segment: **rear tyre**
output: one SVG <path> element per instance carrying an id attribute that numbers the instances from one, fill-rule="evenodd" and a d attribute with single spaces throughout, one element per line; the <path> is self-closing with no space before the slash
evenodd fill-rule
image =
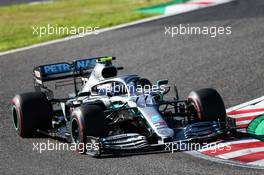
<path id="1" fill-rule="evenodd" d="M 80 153 L 86 153 L 87 136 L 99 137 L 103 137 L 107 135 L 107 128 L 106 119 L 104 115 L 103 111 L 101 107 L 97 105 L 93 105 L 87 104 L 80 107 L 76 108 L 73 112 L 70 124 L 71 137 L 72 143 L 74 143 L 78 144 L 78 148 Z"/>
<path id="2" fill-rule="evenodd" d="M 44 131 L 50 128 L 51 127 L 52 107 L 51 103 L 47 99 L 45 94 L 41 92 L 29 92 L 31 93 L 27 93 L 16 95 L 12 100 L 12 113 L 13 123 L 15 128 L 18 135 L 24 138 L 37 136 L 37 129 L 44 130 Z"/>
<path id="3" fill-rule="evenodd" d="M 226 120 L 226 111 L 224 103 L 221 96 L 220 95 L 215 89 L 209 88 L 204 88 L 206 89 L 201 89 L 196 91 L 192 91 L 188 96 L 188 100 L 195 109 L 195 111 L 194 118 L 199 121 L 218 121 L 225 122 Z"/>

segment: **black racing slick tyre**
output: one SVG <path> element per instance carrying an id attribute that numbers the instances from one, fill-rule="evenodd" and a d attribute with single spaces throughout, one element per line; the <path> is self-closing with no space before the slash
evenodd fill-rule
<path id="1" fill-rule="evenodd" d="M 50 128 L 51 126 L 52 110 L 52 106 L 50 102 L 48 100 L 45 94 L 41 92 L 29 92 L 31 93 L 27 93 L 16 95 L 12 100 L 12 113 L 13 123 L 15 128 L 18 135 L 24 138 L 33 137 L 37 136 L 37 129 L 44 130 L 44 131 Z"/>
<path id="2" fill-rule="evenodd" d="M 215 89 L 209 88 L 204 88 L 206 89 L 201 89 L 196 91 L 192 91 L 188 96 L 188 100 L 195 109 L 195 119 L 199 121 L 218 121 L 225 122 L 226 120 L 226 111 L 224 103 L 221 96 L 220 95 Z"/>
<path id="3" fill-rule="evenodd" d="M 73 111 L 71 120 L 70 125 L 71 137 L 72 143 L 86 145 L 88 141 L 87 140 L 87 136 L 99 137 L 103 137 L 107 135 L 107 127 L 106 118 L 101 107 L 97 105 L 85 104 L 87 105 L 81 105 L 83 106 L 77 108 Z M 80 148 L 80 147 L 77 149 L 86 149 L 84 148 Z"/>

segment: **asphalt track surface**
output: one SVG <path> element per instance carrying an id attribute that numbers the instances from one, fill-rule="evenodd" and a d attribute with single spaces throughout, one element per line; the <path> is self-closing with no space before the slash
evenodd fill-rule
<path id="1" fill-rule="evenodd" d="M 98 159 L 87 156 L 83 156 L 71 151 L 47 151 L 41 154 L 33 150 L 32 142 L 47 142 L 47 139 L 22 139 L 16 136 L 11 120 L 9 101 L 15 94 L 32 90 L 32 67 L 37 65 L 81 58 L 103 55 L 113 55 L 118 57 L 117 64 L 125 66 L 123 73 L 137 73 L 152 80 L 156 80 L 160 78 L 168 78 L 172 82 L 177 82 L 182 99 L 192 90 L 204 87 L 214 87 L 223 95 L 227 108 L 263 95 L 264 85 L 264 49 L 264 0 L 245 0 L 238 3 L 232 3 L 188 13 L 113 31 L 100 34 L 96 36 L 91 36 L 11 54 L 0 57 L 0 112 L 1 116 L 0 129 L 0 174 L 134 174 L 256 174 L 263 174 L 263 170 L 247 169 L 213 162 L 193 157 L 184 153 L 176 153 L 154 154 Z M 180 24 L 186 24 L 202 26 L 232 26 L 232 35 L 213 38 L 206 36 L 189 36 L 170 38 L 164 35 L 164 26 L 175 26 Z"/>
<path id="2" fill-rule="evenodd" d="M 17 4 L 25 3 L 36 2 L 47 1 L 45 0 L 0 0 L 0 6 L 12 5 Z"/>

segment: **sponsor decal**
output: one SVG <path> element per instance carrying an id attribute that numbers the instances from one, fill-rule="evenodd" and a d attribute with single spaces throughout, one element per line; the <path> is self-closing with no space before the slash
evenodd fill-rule
<path id="1" fill-rule="evenodd" d="M 151 117 L 151 121 L 152 121 L 155 127 L 164 126 L 166 125 L 166 123 L 159 115 L 155 115 Z"/>
<path id="2" fill-rule="evenodd" d="M 76 66 L 76 70 L 87 69 L 93 68 L 94 67 L 96 63 L 96 59 L 88 59 L 84 60 L 78 60 L 75 62 Z"/>
<path id="3" fill-rule="evenodd" d="M 162 119 L 160 116 L 156 115 L 155 115 L 151 117 L 151 119 L 153 123 L 157 123 L 163 120 Z"/>
<path id="4" fill-rule="evenodd" d="M 70 64 L 66 63 L 59 63 L 61 64 L 46 65 L 42 67 L 42 72 L 46 75 L 57 74 L 62 73 L 69 72 L 71 71 L 71 67 Z"/>
<path id="5" fill-rule="evenodd" d="M 42 74 L 47 75 L 57 74 L 64 73 L 68 73 L 72 71 L 73 71 L 73 66 L 75 66 L 75 70 L 80 71 L 82 69 L 88 69 L 93 68 L 96 64 L 96 58 L 89 59 L 77 60 L 75 61 L 75 65 L 74 65 L 67 63 L 61 63 L 46 65 L 40 67 Z"/>

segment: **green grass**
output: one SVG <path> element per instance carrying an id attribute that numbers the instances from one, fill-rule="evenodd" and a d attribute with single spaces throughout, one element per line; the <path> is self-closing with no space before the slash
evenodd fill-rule
<path id="1" fill-rule="evenodd" d="M 33 26 L 37 27 L 50 25 L 55 26 L 72 27 L 70 26 L 79 27 L 89 27 L 87 26 L 103 28 L 140 19 L 147 17 L 153 16 L 153 14 L 143 14 L 135 12 L 135 9 L 167 2 L 167 0 L 57 0 L 52 3 L 38 4 L 33 5 L 25 4 L 2 7 L 0 7 L 0 51 L 5 51 L 11 49 L 22 47 L 67 36 L 66 34 L 62 35 L 47 35 L 40 37 L 37 34 L 33 35 Z"/>

